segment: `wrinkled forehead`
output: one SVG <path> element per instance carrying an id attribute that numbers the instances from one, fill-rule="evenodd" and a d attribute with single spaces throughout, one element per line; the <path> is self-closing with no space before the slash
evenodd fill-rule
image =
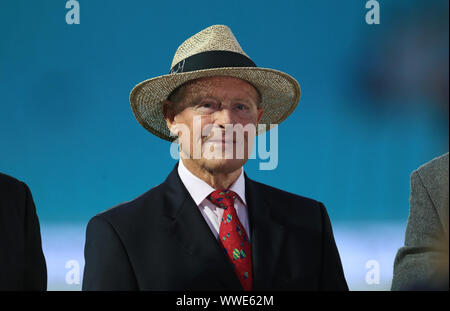
<path id="1" fill-rule="evenodd" d="M 215 97 L 242 97 L 247 98 L 257 104 L 259 101 L 259 93 L 255 87 L 247 81 L 233 77 L 225 77 L 220 76 L 216 77 L 209 77 L 193 80 L 186 83 L 182 86 L 183 90 L 183 98 L 204 97 L 208 96 Z"/>

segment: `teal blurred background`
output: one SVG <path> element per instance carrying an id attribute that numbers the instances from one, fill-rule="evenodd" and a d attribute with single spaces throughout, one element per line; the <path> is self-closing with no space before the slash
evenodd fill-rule
<path id="1" fill-rule="evenodd" d="M 3 0 L 0 4 L 0 171 L 13 176 L 28 184 L 33 194 L 41 224 L 44 251 L 47 259 L 50 289 L 79 290 L 81 284 L 66 282 L 66 263 L 71 260 L 79 262 L 82 277 L 85 226 L 92 216 L 122 202 L 130 200 L 162 182 L 176 163 L 169 155 L 170 144 L 150 134 L 138 124 L 131 111 L 128 96 L 134 85 L 146 79 L 168 73 L 175 50 L 186 38 L 213 24 L 225 24 L 230 26 L 242 47 L 258 66 L 277 69 L 288 73 L 298 80 L 302 89 L 302 98 L 296 111 L 279 126 L 278 167 L 271 171 L 260 171 L 258 160 L 251 160 L 244 166 L 249 177 L 285 190 L 322 201 L 329 212 L 350 290 L 389 290 L 395 253 L 402 244 L 409 210 L 409 174 L 418 166 L 448 151 L 448 111 L 449 25 L 447 0 L 380 0 L 380 25 L 368 25 L 365 20 L 366 9 L 364 0 L 328 1 L 303 0 L 295 1 L 118 1 L 80 0 L 80 25 L 66 25 L 66 0 L 27 1 L 23 0 Z M 380 284 L 368 284 L 365 279 L 369 259 L 380 263 Z"/>

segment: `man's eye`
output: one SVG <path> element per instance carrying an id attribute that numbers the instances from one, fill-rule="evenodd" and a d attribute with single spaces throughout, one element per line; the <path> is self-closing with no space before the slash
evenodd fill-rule
<path id="1" fill-rule="evenodd" d="M 199 103 L 198 107 L 203 108 L 209 108 L 207 109 L 213 108 L 215 107 L 215 103 L 210 101 L 204 101 L 200 103 Z"/>
<path id="2" fill-rule="evenodd" d="M 246 110 L 247 108 L 247 106 L 243 104 L 238 104 L 237 107 L 237 109 L 242 110 Z"/>

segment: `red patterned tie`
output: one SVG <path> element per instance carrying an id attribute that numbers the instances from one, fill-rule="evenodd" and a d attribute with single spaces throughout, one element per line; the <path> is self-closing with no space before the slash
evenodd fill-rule
<path id="1" fill-rule="evenodd" d="M 225 251 L 227 256 L 231 263 L 245 291 L 250 291 L 252 288 L 252 260 L 251 247 L 245 230 L 238 218 L 234 205 L 234 201 L 238 197 L 237 194 L 230 190 L 226 189 L 216 190 L 209 195 L 208 199 L 217 206 L 224 209 L 224 212 L 221 220 L 219 232 L 219 240 Z"/>

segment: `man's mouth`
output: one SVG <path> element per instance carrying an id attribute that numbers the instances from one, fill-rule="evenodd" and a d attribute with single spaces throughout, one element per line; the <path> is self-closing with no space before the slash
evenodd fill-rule
<path id="1" fill-rule="evenodd" d="M 221 143 L 223 144 L 236 143 L 236 141 L 234 138 L 234 137 L 230 139 L 231 138 L 226 137 L 225 133 L 223 130 L 220 136 L 222 138 L 218 138 L 218 132 L 214 133 L 214 131 L 211 131 L 208 136 L 207 136 L 203 139 L 203 143 L 214 143 L 218 144 Z"/>
<path id="2" fill-rule="evenodd" d="M 210 139 L 205 141 L 204 143 L 210 143 L 221 144 L 219 143 L 225 144 L 236 143 L 236 141 L 232 139 L 228 140 L 227 140 L 224 138 L 220 140 L 214 139 Z"/>

